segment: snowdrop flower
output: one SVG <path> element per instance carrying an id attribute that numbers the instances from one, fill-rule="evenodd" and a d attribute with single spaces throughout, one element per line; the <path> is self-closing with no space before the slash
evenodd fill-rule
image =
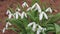
<path id="1" fill-rule="evenodd" d="M 38 28 L 37 29 L 37 34 L 40 34 L 41 31 L 45 31 L 47 29 L 45 28 L 44 28 L 37 24 Z"/>
<path id="2" fill-rule="evenodd" d="M 2 32 L 4 33 L 6 29 L 7 28 L 3 28 Z"/>
<path id="3" fill-rule="evenodd" d="M 29 7 L 27 3 L 25 1 L 22 5 L 23 9 L 25 6 Z"/>
<path id="4" fill-rule="evenodd" d="M 36 27 L 37 27 L 36 23 L 34 23 L 32 29 L 34 31 L 36 31 Z"/>
<path id="5" fill-rule="evenodd" d="M 8 29 L 9 24 L 10 26 L 13 25 L 9 22 L 7 22 L 5 27 L 3 28 L 2 32 L 4 33 L 6 29 Z"/>
<path id="6" fill-rule="evenodd" d="M 14 14 L 16 19 L 18 19 L 18 18 L 20 14 L 19 12 L 15 12 Z"/>
<path id="7" fill-rule="evenodd" d="M 23 11 L 20 15 L 22 20 L 24 17 L 24 15 L 27 19 L 27 14 L 24 12 Z"/>
<path id="8" fill-rule="evenodd" d="M 28 24 L 28 27 L 31 27 L 33 25 L 32 29 L 35 33 L 35 31 L 38 33 L 35 34 L 40 34 L 41 31 L 43 30 L 43 31 L 47 29 L 45 28 L 43 28 L 39 25 L 34 22 L 32 22 Z M 37 27 L 38 27 L 39 28 L 37 28 Z M 37 29 L 37 32 L 36 30 Z"/>
<path id="9" fill-rule="evenodd" d="M 39 15 L 39 20 L 42 20 L 43 16 L 47 19 L 48 19 L 48 17 L 46 13 L 45 12 L 41 12 Z"/>
<path id="10" fill-rule="evenodd" d="M 51 13 L 52 13 L 52 9 L 50 7 L 45 10 L 47 13 L 49 11 Z"/>
<path id="11" fill-rule="evenodd" d="M 35 34 L 40 34 L 40 32 L 41 32 L 43 28 L 39 25 L 37 23 L 38 28 L 37 29 L 37 33 Z"/>
<path id="12" fill-rule="evenodd" d="M 37 33 L 35 34 L 40 34 L 42 32 L 40 31 L 45 31 L 47 29 L 45 28 L 44 28 L 40 29 L 42 28 L 37 28 Z"/>
<path id="13" fill-rule="evenodd" d="M 37 23 L 37 25 L 40 30 L 44 29 L 39 25 Z"/>
<path id="14" fill-rule="evenodd" d="M 41 12 L 41 8 L 38 3 L 35 3 L 31 8 L 31 10 L 35 8 L 35 10 L 38 10 L 38 12 Z"/>
<path id="15" fill-rule="evenodd" d="M 10 10 L 7 10 L 6 14 L 11 14 Z"/>
<path id="16" fill-rule="evenodd" d="M 35 33 L 36 29 L 36 25 L 37 26 L 35 22 L 32 22 L 28 24 L 28 27 L 31 27 L 33 25 L 32 29 Z"/>
<path id="17" fill-rule="evenodd" d="M 43 28 L 42 31 L 45 31 L 46 29 L 47 28 Z"/>
<path id="18" fill-rule="evenodd" d="M 11 13 L 10 10 L 7 10 L 6 14 L 8 14 L 8 18 L 11 19 L 12 15 L 14 18 L 14 14 Z"/>
<path id="19" fill-rule="evenodd" d="M 24 12 L 21 13 L 17 12 L 13 14 L 17 17 L 16 18 L 17 20 L 19 15 L 20 16 L 22 20 L 24 17 L 24 15 L 27 19 L 27 14 Z"/>
<path id="20" fill-rule="evenodd" d="M 8 29 L 9 24 L 10 26 L 13 25 L 9 22 L 7 22 L 6 25 L 6 29 Z"/>
<path id="21" fill-rule="evenodd" d="M 32 25 L 36 22 L 31 22 L 33 23 L 29 23 L 28 26 L 28 27 L 32 27 L 30 26 Z"/>
<path id="22" fill-rule="evenodd" d="M 41 30 L 39 27 L 37 30 L 37 33 L 35 34 L 40 34 Z"/>
<path id="23" fill-rule="evenodd" d="M 18 19 L 18 14 L 21 14 L 18 12 L 22 10 L 18 7 L 15 9 L 17 10 L 14 14 L 16 19 Z"/>

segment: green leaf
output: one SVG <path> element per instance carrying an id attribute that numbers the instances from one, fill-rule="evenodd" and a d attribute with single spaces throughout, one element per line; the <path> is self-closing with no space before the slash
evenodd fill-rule
<path id="1" fill-rule="evenodd" d="M 60 13 L 56 14 L 51 17 L 47 20 L 46 24 L 51 23 L 56 23 L 56 21 L 60 20 Z"/>
<path id="2" fill-rule="evenodd" d="M 57 24 L 55 24 L 56 34 L 60 34 L 60 26 Z"/>
<path id="3" fill-rule="evenodd" d="M 24 33 L 22 34 L 27 33 L 25 27 L 25 26 L 21 20 L 14 19 L 10 19 L 10 22 L 15 25 L 16 25 L 19 30 L 21 30 L 21 32 L 22 32 Z"/>
<path id="4" fill-rule="evenodd" d="M 46 34 L 45 31 L 42 31 L 42 34 Z"/>

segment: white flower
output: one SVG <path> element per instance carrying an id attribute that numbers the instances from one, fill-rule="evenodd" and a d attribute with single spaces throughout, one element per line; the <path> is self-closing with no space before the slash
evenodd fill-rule
<path id="1" fill-rule="evenodd" d="M 10 19 L 11 19 L 13 15 L 14 18 L 14 15 L 13 14 L 9 14 L 8 17 Z"/>
<path id="2" fill-rule="evenodd" d="M 37 12 L 41 12 L 41 8 L 38 3 L 36 3 L 30 8 L 32 9 L 36 8 L 34 9 L 39 11 Z"/>
<path id="3" fill-rule="evenodd" d="M 50 7 L 45 10 L 47 13 L 49 11 L 51 13 L 52 13 L 52 9 Z"/>
<path id="4" fill-rule="evenodd" d="M 27 11 L 35 9 L 34 10 L 36 11 L 37 9 L 39 13 L 42 12 L 41 8 L 38 3 L 35 3 L 33 6 L 28 8 Z M 45 10 L 47 13 L 49 11 L 51 13 L 52 13 L 52 9 L 50 7 Z"/>
<path id="5" fill-rule="evenodd" d="M 39 25 L 37 23 L 37 25 L 40 30 L 44 29 Z"/>
<path id="6" fill-rule="evenodd" d="M 36 25 L 37 27 L 36 23 L 34 23 L 32 29 L 34 31 L 36 31 Z"/>
<path id="7" fill-rule="evenodd" d="M 37 26 L 35 22 L 32 22 L 28 24 L 28 27 L 31 27 L 33 25 L 32 29 L 35 33 L 36 29 L 36 25 Z"/>
<path id="8" fill-rule="evenodd" d="M 31 22 L 33 23 L 29 23 L 28 26 L 28 27 L 32 27 L 30 26 L 32 25 L 36 22 Z"/>
<path id="9" fill-rule="evenodd" d="M 13 25 L 9 22 L 7 22 L 6 25 L 6 29 L 8 29 L 8 25 L 9 26 Z"/>
<path id="10" fill-rule="evenodd" d="M 42 32 L 40 31 L 45 31 L 47 29 L 45 28 L 44 28 L 40 29 L 42 28 L 37 28 L 37 34 L 40 34 Z"/>
<path id="11" fill-rule="evenodd" d="M 39 25 L 34 22 L 32 22 L 28 24 L 28 27 L 31 27 L 33 25 L 32 29 L 35 33 L 35 31 L 38 33 L 35 34 L 40 34 L 41 31 L 43 30 L 43 31 L 47 29 L 45 28 L 43 28 Z M 38 27 L 39 28 L 37 28 L 37 27 Z M 37 32 L 36 30 L 37 29 Z"/>
<path id="12" fill-rule="evenodd" d="M 37 30 L 37 33 L 35 34 L 40 34 L 41 30 L 39 27 Z"/>
<path id="13" fill-rule="evenodd" d="M 48 19 L 48 17 L 46 13 L 45 12 L 41 12 L 39 15 L 39 20 L 42 20 L 43 16 L 47 19 Z"/>
<path id="14" fill-rule="evenodd" d="M 45 31 L 47 29 L 45 28 L 44 28 L 37 24 L 38 28 L 37 29 L 37 34 L 40 34 L 41 31 Z"/>
<path id="15" fill-rule="evenodd" d="M 15 12 L 14 14 L 16 19 L 18 19 L 18 18 L 20 14 L 19 12 Z"/>
<path id="16" fill-rule="evenodd" d="M 10 10 L 7 10 L 6 14 L 7 14 L 9 19 L 13 18 L 12 17 L 12 16 L 15 17 L 14 14 L 11 13 Z"/>
<path id="17" fill-rule="evenodd" d="M 27 3 L 25 1 L 22 5 L 23 8 L 27 6 L 28 7 L 29 7 Z"/>
<path id="18" fill-rule="evenodd" d="M 3 28 L 2 32 L 5 33 L 6 28 Z"/>
<path id="19" fill-rule="evenodd" d="M 27 19 L 27 16 L 25 12 L 19 13 L 17 12 L 18 15 L 21 16 L 21 19 L 25 18 L 24 17 L 24 15 Z M 17 15 L 16 16 L 17 18 Z"/>
<path id="20" fill-rule="evenodd" d="M 25 18 L 24 17 L 24 15 L 27 19 L 27 14 L 24 12 L 21 13 L 17 12 L 13 14 L 17 17 L 16 18 L 17 20 L 20 15 L 21 19 Z"/>
<path id="21" fill-rule="evenodd" d="M 14 14 L 16 19 L 18 19 L 19 13 L 20 15 L 19 11 L 21 11 L 21 9 L 17 7 L 16 10 L 17 10 Z"/>
<path id="22" fill-rule="evenodd" d="M 4 33 L 7 28 L 8 30 L 8 26 L 9 26 L 13 25 L 9 22 L 7 22 L 5 27 L 3 28 L 2 32 Z"/>
<path id="23" fill-rule="evenodd" d="M 22 20 L 24 17 L 24 15 L 27 19 L 27 14 L 24 12 L 23 11 L 20 15 Z"/>
<path id="24" fill-rule="evenodd" d="M 7 10 L 6 14 L 11 14 L 10 10 Z"/>
<path id="25" fill-rule="evenodd" d="M 37 23 L 38 28 L 37 29 L 37 33 L 35 34 L 40 34 L 40 32 L 41 32 L 43 28 L 39 25 Z"/>

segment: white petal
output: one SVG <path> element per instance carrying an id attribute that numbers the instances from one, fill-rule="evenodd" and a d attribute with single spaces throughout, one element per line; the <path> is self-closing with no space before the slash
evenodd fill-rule
<path id="1" fill-rule="evenodd" d="M 16 19 L 18 19 L 18 14 L 19 16 L 18 12 L 14 13 L 16 14 Z"/>
<path id="2" fill-rule="evenodd" d="M 8 14 L 8 15 L 9 20 L 12 16 L 12 12 L 11 14 L 10 10 L 7 10 L 6 14 Z"/>
<path id="3" fill-rule="evenodd" d="M 44 16 L 47 20 L 48 18 L 48 17 L 46 13 L 44 13 Z"/>
<path id="4" fill-rule="evenodd" d="M 22 5 L 23 9 L 25 6 L 29 7 L 27 3 L 25 1 Z"/>
<path id="5" fill-rule="evenodd" d="M 6 14 L 11 14 L 10 10 L 7 10 Z"/>
<path id="6" fill-rule="evenodd" d="M 35 22 L 32 22 L 28 24 L 28 27 L 31 27 L 33 25 L 32 29 L 35 33 L 36 29 L 37 25 L 36 26 Z"/>
<path id="7" fill-rule="evenodd" d="M 21 19 L 25 18 L 24 17 L 24 15 L 27 19 L 27 14 L 24 12 L 22 12 L 21 15 Z"/>
<path id="8" fill-rule="evenodd" d="M 24 17 L 24 15 L 22 13 L 21 19 L 25 18 Z"/>
<path id="9" fill-rule="evenodd" d="M 9 22 L 6 23 L 11 26 L 12 24 Z"/>
<path id="10" fill-rule="evenodd" d="M 18 14 L 16 14 L 16 19 L 18 19 Z"/>
<path id="11" fill-rule="evenodd" d="M 41 12 L 41 8 L 38 3 L 36 3 L 38 11 L 39 12 Z"/>
<path id="12" fill-rule="evenodd" d="M 6 29 L 8 29 L 9 24 L 10 26 L 13 25 L 9 22 L 7 22 L 6 25 Z"/>
<path id="13" fill-rule="evenodd" d="M 41 13 L 41 9 L 39 8 L 37 8 L 38 12 Z"/>
<path id="14" fill-rule="evenodd" d="M 25 5 L 25 1 L 22 5 L 23 9 Z"/>
<path id="15" fill-rule="evenodd" d="M 35 8 L 35 10 L 38 10 L 38 12 L 41 12 L 41 8 L 38 3 L 35 3 L 31 8 L 31 10 Z"/>
<path id="16" fill-rule="evenodd" d="M 39 25 L 37 23 L 37 25 L 40 30 L 44 29 Z"/>
<path id="17" fill-rule="evenodd" d="M 28 27 L 34 24 L 36 22 L 32 22 L 28 24 Z"/>
<path id="18" fill-rule="evenodd" d="M 35 33 L 36 29 L 37 26 L 34 22 L 32 29 Z"/>
<path id="19" fill-rule="evenodd" d="M 42 11 L 39 15 L 39 20 L 42 20 L 43 16 L 43 12 Z"/>
<path id="20" fill-rule="evenodd" d="M 24 13 L 21 13 L 17 12 L 17 13 L 21 18 L 21 20 L 23 16 L 21 15 Z M 16 15 L 16 17 L 17 17 L 17 16 Z"/>
<path id="21" fill-rule="evenodd" d="M 43 30 L 46 30 L 46 28 L 43 28 Z"/>
<path id="22" fill-rule="evenodd" d="M 52 9 L 50 7 L 45 10 L 47 13 L 49 11 L 51 13 L 52 13 Z"/>
<path id="23" fill-rule="evenodd" d="M 28 26 L 29 28 L 32 24 L 33 26 L 33 23 L 29 23 Z"/>
<path id="24" fill-rule="evenodd" d="M 19 15 L 21 18 L 22 20 L 24 18 L 24 14 L 20 13 L 22 14 L 19 14 Z"/>
<path id="25" fill-rule="evenodd" d="M 24 13 L 26 18 L 27 18 L 27 15 L 28 14 Z"/>
<path id="26" fill-rule="evenodd" d="M 22 12 L 21 17 L 22 20 L 24 17 L 24 12 Z"/>
<path id="27" fill-rule="evenodd" d="M 5 27 L 2 31 L 4 34 L 6 29 L 5 30 Z"/>
<path id="28" fill-rule="evenodd" d="M 31 8 L 31 10 L 35 8 L 36 6 L 36 2 Z"/>
<path id="29" fill-rule="evenodd" d="M 38 27 L 37 32 L 37 34 L 40 34 L 41 31 Z"/>
<path id="30" fill-rule="evenodd" d="M 26 6 L 29 7 L 27 3 L 26 2 Z"/>
<path id="31" fill-rule="evenodd" d="M 12 15 L 11 13 L 10 15 L 9 13 L 8 18 L 11 19 Z"/>
<path id="32" fill-rule="evenodd" d="M 14 15 L 10 12 L 7 12 L 9 20 L 10 19 L 12 19 L 10 18 Z"/>

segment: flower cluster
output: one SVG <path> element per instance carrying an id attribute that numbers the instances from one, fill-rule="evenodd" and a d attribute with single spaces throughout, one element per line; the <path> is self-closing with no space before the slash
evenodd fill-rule
<path id="1" fill-rule="evenodd" d="M 28 9 L 26 10 L 27 11 L 31 10 L 32 11 L 34 9 L 34 11 L 38 10 L 39 13 L 39 20 L 42 20 L 43 19 L 43 15 L 45 18 L 48 19 L 48 16 L 47 16 L 46 12 L 48 12 L 49 11 L 50 13 L 52 13 L 52 9 L 49 7 L 46 10 L 42 11 L 41 7 L 39 5 L 38 3 L 35 3 L 32 7 L 29 7 L 29 5 L 25 2 L 22 4 L 22 7 L 24 8 L 24 7 L 28 7 Z M 9 19 L 11 19 L 12 17 L 18 19 L 18 17 L 20 16 L 22 20 L 25 17 L 27 18 L 27 14 L 23 10 L 22 13 L 18 12 L 22 10 L 20 8 L 16 8 L 16 10 L 19 10 L 14 13 L 12 13 L 10 10 L 7 10 L 6 14 L 7 14 Z M 36 28 L 37 28 L 37 34 L 40 34 L 40 32 L 43 30 L 43 31 L 46 30 L 46 28 L 42 28 L 42 27 L 34 22 L 32 22 L 28 24 L 28 27 L 31 27 L 31 25 L 33 25 L 32 29 L 33 31 L 36 31 Z M 5 29 L 7 29 L 8 25 L 12 25 L 8 22 L 8 24 L 6 24 L 6 28 L 3 29 L 3 34 L 5 32 Z M 38 27 L 38 28 L 37 27 Z"/>
<path id="2" fill-rule="evenodd" d="M 46 28 L 44 28 L 34 22 L 32 22 L 28 24 L 28 27 L 31 27 L 33 25 L 32 29 L 35 33 L 36 29 L 37 29 L 37 34 L 40 34 L 40 32 L 46 30 Z M 37 27 L 38 27 L 39 28 L 37 28 Z"/>
<path id="3" fill-rule="evenodd" d="M 38 10 L 39 13 L 39 20 L 42 20 L 43 16 L 47 19 L 48 19 L 48 17 L 47 14 L 45 12 L 48 12 L 49 11 L 50 13 L 52 13 L 52 9 L 49 7 L 49 8 L 47 8 L 46 10 L 42 11 L 41 8 L 38 3 L 36 3 L 31 7 L 28 6 L 28 4 L 25 2 L 22 4 L 22 7 L 25 7 L 26 6 L 29 7 L 26 11 L 33 10 L 34 9 L 35 11 Z M 16 10 L 19 10 L 14 13 L 13 15 L 9 10 L 7 10 L 7 15 L 9 13 L 8 17 L 10 19 L 13 16 L 15 18 L 16 15 L 16 19 L 18 19 L 18 15 L 21 16 L 21 19 L 23 19 L 24 16 L 27 18 L 27 14 L 25 12 L 19 13 L 20 9 L 18 8 Z M 35 9 L 34 8 L 35 8 Z"/>

